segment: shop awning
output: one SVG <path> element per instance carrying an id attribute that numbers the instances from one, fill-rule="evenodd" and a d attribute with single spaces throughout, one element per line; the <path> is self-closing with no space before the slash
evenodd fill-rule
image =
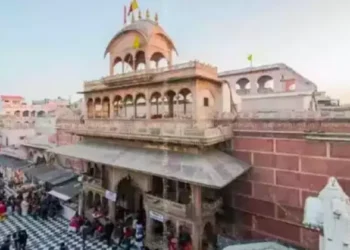
<path id="1" fill-rule="evenodd" d="M 49 192 L 49 194 L 61 200 L 66 201 L 67 201 L 77 196 L 78 196 L 82 189 L 82 184 L 77 181 L 72 181 L 63 185 L 55 187 Z"/>
<path id="2" fill-rule="evenodd" d="M 19 159 L 5 155 L 0 154 L 0 167 L 7 167 L 16 170 L 23 169 L 33 164 L 28 161 Z"/>
<path id="3" fill-rule="evenodd" d="M 250 165 L 243 162 L 237 159 L 232 156 L 218 150 L 212 149 L 206 151 L 200 154 L 192 154 L 166 151 L 162 150 L 130 147 L 122 145 L 108 145 L 100 143 L 83 142 L 75 145 L 67 145 L 51 149 L 48 151 L 61 155 L 82 159 L 88 161 L 100 163 L 107 165 L 158 176 L 164 177 L 194 184 L 216 188 L 222 188 L 241 175 L 249 169 Z"/>
<path id="4" fill-rule="evenodd" d="M 72 172 L 68 170 L 59 168 L 49 165 L 45 164 L 41 164 L 41 165 L 29 169 L 25 171 L 25 174 L 40 181 L 48 183 L 54 186 L 56 186 L 67 182 L 77 178 L 78 176 Z"/>

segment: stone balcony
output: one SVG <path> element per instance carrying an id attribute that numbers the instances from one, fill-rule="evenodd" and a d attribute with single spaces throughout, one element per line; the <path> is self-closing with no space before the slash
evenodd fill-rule
<path id="1" fill-rule="evenodd" d="M 85 175 L 84 174 L 83 189 L 87 191 L 91 191 L 99 193 L 104 195 L 105 191 L 107 191 L 103 188 L 103 184 L 101 179 L 99 179 Z"/>
<path id="2" fill-rule="evenodd" d="M 230 139 L 233 135 L 231 124 L 219 125 L 213 120 L 196 121 L 191 119 L 105 119 L 88 119 L 82 123 L 79 119 L 61 119 L 57 121 L 57 128 L 66 132 L 82 136 L 95 136 L 109 138 L 131 139 L 138 140 L 178 143 L 190 145 L 212 145 Z"/>
<path id="3" fill-rule="evenodd" d="M 190 62 L 154 69 L 143 70 L 110 76 L 104 77 L 98 80 L 88 81 L 84 82 L 84 91 L 90 91 L 94 90 L 103 89 L 107 86 L 120 87 L 138 85 L 149 82 L 163 82 L 170 81 L 173 79 L 184 78 L 188 77 L 199 76 L 215 80 L 220 81 L 217 74 L 217 68 L 207 64 L 196 61 L 190 61 Z"/>
<path id="4" fill-rule="evenodd" d="M 182 204 L 172 201 L 165 199 L 149 194 L 145 194 L 144 199 L 145 204 L 149 210 L 155 209 L 154 210 L 162 211 L 172 215 L 184 218 L 192 218 L 194 213 L 193 210 L 193 206 L 190 204 Z M 203 217 L 214 214 L 220 210 L 223 203 L 222 198 L 217 199 L 217 200 L 209 202 L 202 202 L 202 215 Z"/>

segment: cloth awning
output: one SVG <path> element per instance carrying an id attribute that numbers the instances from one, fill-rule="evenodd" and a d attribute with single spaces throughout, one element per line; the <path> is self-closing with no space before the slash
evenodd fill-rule
<path id="1" fill-rule="evenodd" d="M 25 174 L 40 181 L 48 183 L 54 186 L 56 186 L 67 182 L 77 178 L 78 176 L 72 172 L 71 171 L 59 168 L 50 165 L 44 164 L 39 165 L 39 166 L 31 168 L 25 171 Z"/>
<path id="2" fill-rule="evenodd" d="M 63 185 L 55 187 L 49 192 L 48 193 L 53 196 L 56 197 L 61 200 L 66 201 L 67 201 L 77 196 L 78 196 L 82 189 L 82 184 L 76 181 L 72 181 Z"/>
<path id="3" fill-rule="evenodd" d="M 122 145 L 111 145 L 101 143 L 83 142 L 82 143 L 63 146 L 51 149 L 49 151 L 56 154 L 77 158 L 106 165 L 117 167 L 153 175 L 209 187 L 218 188 L 222 188 L 241 175 L 249 169 L 250 165 L 243 162 L 237 159 L 232 156 L 218 150 L 213 149 L 207 150 L 199 154 L 192 154 L 153 149 L 130 147 Z"/>
<path id="4" fill-rule="evenodd" d="M 12 169 L 15 170 L 23 169 L 28 167 L 33 164 L 31 163 L 30 162 L 25 160 L 21 160 L 16 158 L 5 155 L 0 155 L 0 167 L 7 167 Z"/>

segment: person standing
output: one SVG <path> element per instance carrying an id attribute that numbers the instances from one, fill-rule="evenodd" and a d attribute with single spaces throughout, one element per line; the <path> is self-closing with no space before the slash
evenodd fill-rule
<path id="1" fill-rule="evenodd" d="M 3 243 L 0 248 L 0 250 L 10 250 L 11 242 L 11 235 L 8 235 L 4 242 Z"/>
<path id="2" fill-rule="evenodd" d="M 68 248 L 63 241 L 60 245 L 60 246 L 59 250 L 68 250 Z"/>
<path id="3" fill-rule="evenodd" d="M 19 233 L 19 238 L 20 248 L 21 250 L 25 250 L 26 248 L 27 241 L 28 237 L 27 231 L 25 230 L 21 230 Z"/>
<path id="4" fill-rule="evenodd" d="M 82 227 L 81 226 L 82 240 L 82 250 L 85 250 L 85 243 L 90 230 L 90 229 L 87 223 L 84 223 Z"/>
<path id="5" fill-rule="evenodd" d="M 13 233 L 12 237 L 14 242 L 15 250 L 20 250 L 20 230 L 21 229 L 17 228 L 15 233 Z"/>
<path id="6" fill-rule="evenodd" d="M 112 245 L 111 244 L 111 239 L 114 228 L 114 226 L 112 222 L 107 218 L 107 222 L 105 226 L 105 235 L 107 242 L 108 246 Z"/>

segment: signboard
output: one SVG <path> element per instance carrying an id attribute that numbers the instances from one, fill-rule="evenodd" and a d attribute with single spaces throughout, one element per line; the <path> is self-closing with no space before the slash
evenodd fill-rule
<path id="1" fill-rule="evenodd" d="M 107 198 L 109 200 L 116 202 L 117 196 L 117 194 L 108 190 L 106 190 L 105 194 L 105 198 Z"/>
<path id="2" fill-rule="evenodd" d="M 161 214 L 153 211 L 149 211 L 150 218 L 163 223 L 164 221 L 164 216 Z"/>

